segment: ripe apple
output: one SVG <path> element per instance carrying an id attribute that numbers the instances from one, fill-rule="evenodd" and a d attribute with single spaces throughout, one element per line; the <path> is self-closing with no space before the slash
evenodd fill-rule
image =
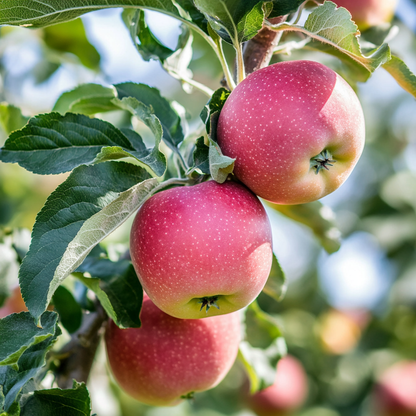
<path id="1" fill-rule="evenodd" d="M 388 368 L 381 376 L 375 388 L 373 398 L 375 407 L 379 416 L 412 416 L 416 415 L 416 361 L 402 361 Z"/>
<path id="2" fill-rule="evenodd" d="M 344 7 L 351 13 L 352 19 L 357 25 L 362 32 L 369 27 L 378 25 L 383 23 L 388 22 L 392 19 L 397 4 L 397 0 L 334 0 L 338 7 Z"/>
<path id="3" fill-rule="evenodd" d="M 273 385 L 263 390 L 258 392 L 253 395 L 247 394 L 246 398 L 248 406 L 259 416 L 279 416 L 288 415 L 303 404 L 306 398 L 308 389 L 307 384 L 307 378 L 303 367 L 299 361 L 291 356 L 286 356 L 278 362 L 275 381 Z"/>
<path id="4" fill-rule="evenodd" d="M 13 313 L 23 312 L 28 310 L 25 304 L 21 294 L 20 287 L 18 286 L 13 289 L 13 290 L 10 296 L 6 300 L 2 307 L 0 309 L 0 319 Z"/>
<path id="5" fill-rule="evenodd" d="M 123 389 L 134 398 L 146 404 L 158 406 L 169 406 L 178 404 L 182 399 L 192 397 L 193 393 L 209 389 L 217 385 L 229 371 L 236 358 L 240 339 L 240 320 L 237 313 L 196 320 L 184 320 L 175 318 L 162 312 L 145 294 L 141 314 L 142 328 L 119 329 L 112 320 L 106 329 L 105 339 L 109 364 L 116 380 Z"/>
<path id="6" fill-rule="evenodd" d="M 219 184 L 213 181 L 208 181 L 194 186 L 178 187 L 158 193 L 145 202 L 137 214 L 131 230 L 130 249 L 133 264 L 145 291 L 156 305 L 166 313 L 178 318 L 187 319 L 194 319 L 229 313 L 245 307 L 256 298 L 266 283 L 272 263 L 272 245 L 271 228 L 266 212 L 258 199 L 244 186 L 234 182 Z"/>
<path id="7" fill-rule="evenodd" d="M 257 195 L 271 202 L 279 204 L 301 204 L 316 200 L 334 191 L 346 180 L 359 158 L 363 149 L 365 134 L 364 118 L 361 106 L 353 90 L 342 78 L 333 71 L 320 63 L 309 61 L 289 61 L 275 64 L 254 72 L 238 85 L 228 98 L 220 114 L 217 132 L 218 142 L 224 154 L 236 158 L 234 174 Z"/>

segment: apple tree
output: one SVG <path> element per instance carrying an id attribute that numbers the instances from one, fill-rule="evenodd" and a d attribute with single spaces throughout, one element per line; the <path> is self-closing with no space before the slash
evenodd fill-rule
<path id="1" fill-rule="evenodd" d="M 327 416 L 416 414 L 414 369 L 416 341 L 415 274 L 416 179 L 414 173 L 414 116 L 403 116 L 408 108 L 415 109 L 414 33 L 394 16 L 397 1 L 209 0 L 42 0 L 0 0 L 0 144 L 0 415 L 100 415 L 99 401 L 108 391 L 119 415 L 189 414 L 206 415 L 236 414 Z M 123 21 L 125 38 L 144 62 L 156 62 L 175 84 L 174 94 L 152 81 L 107 81 L 105 62 L 84 25 L 85 18 L 105 9 Z M 352 259 L 343 263 L 342 251 L 355 238 L 382 254 L 375 262 L 392 275 L 377 303 L 354 308 L 339 306 L 323 288 L 318 276 L 336 276 L 341 267 L 348 269 L 351 283 L 359 278 Z M 30 79 L 57 99 L 47 110 L 19 101 Z M 178 21 L 176 48 L 164 44 L 162 15 Z M 77 84 L 56 95 L 61 68 L 69 69 Z M 388 100 L 374 98 L 383 90 L 383 82 L 396 88 Z M 304 266 L 296 278 L 291 278 L 293 262 Z M 405 379 L 407 395 L 394 385 Z M 290 263 L 283 258 L 285 248 L 293 253 Z M 101 392 L 99 379 L 107 381 Z M 177 406 L 167 410 L 152 406 Z M 404 369 L 397 378 L 394 368 Z"/>

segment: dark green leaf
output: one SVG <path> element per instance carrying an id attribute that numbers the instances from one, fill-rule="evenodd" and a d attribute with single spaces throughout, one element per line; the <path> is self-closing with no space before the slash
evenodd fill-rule
<path id="1" fill-rule="evenodd" d="M 397 82 L 403 89 L 411 94 L 416 98 L 416 77 L 402 60 L 395 56 L 392 56 L 391 60 L 383 64 L 383 68 L 389 72 L 393 76 Z"/>
<path id="2" fill-rule="evenodd" d="M 18 361 L 18 371 L 11 366 L 6 366 L 0 367 L 0 386 L 3 386 L 4 402 L 4 409 L 9 412 L 16 406 L 16 402 L 21 394 L 23 388 L 26 393 L 32 390 L 36 383 L 29 383 L 29 381 L 38 377 L 42 372 L 46 362 L 46 353 L 52 348 L 61 332 L 58 325 L 56 324 L 54 334 L 45 340 L 30 347 L 22 354 Z M 2 408 L 1 403 L 1 392 L 0 395 L 0 409 Z M 30 317 L 33 324 L 33 319 Z"/>
<path id="3" fill-rule="evenodd" d="M 341 244 L 340 240 L 341 234 L 336 225 L 334 212 L 329 207 L 324 205 L 319 200 L 311 203 L 296 205 L 279 205 L 266 202 L 267 205 L 291 219 L 305 225 L 310 228 L 324 249 L 330 254 L 339 250 Z"/>
<path id="4" fill-rule="evenodd" d="M 97 114 L 96 113 L 114 110 L 118 108 L 113 104 L 111 100 L 116 97 L 116 93 L 114 89 L 97 84 L 83 84 L 70 91 L 63 93 L 58 99 L 53 108 L 53 111 L 61 113 L 63 115 L 68 112 L 79 113 L 87 115 Z"/>
<path id="5" fill-rule="evenodd" d="M 124 195 L 127 190 L 135 189 L 135 185 L 149 178 L 148 173 L 142 168 L 121 162 L 109 162 L 91 166 L 81 166 L 73 171 L 66 181 L 57 188 L 50 196 L 38 216 L 32 232 L 32 241 L 29 252 L 23 261 L 20 271 L 20 280 L 22 292 L 28 307 L 34 317 L 38 318 L 46 308 L 54 292 L 64 278 L 78 266 L 77 261 L 82 261 L 88 253 L 108 232 L 107 228 L 117 218 L 131 215 L 130 206 L 114 205 Z M 68 248 L 71 242 L 76 248 Z M 77 248 L 82 253 L 73 252 Z M 101 213 L 107 217 L 100 218 Z M 137 206 L 133 204 L 132 210 Z"/>
<path id="6" fill-rule="evenodd" d="M 64 390 L 57 388 L 46 390 L 37 390 L 26 402 L 21 412 L 21 416 L 32 416 L 36 415 L 49 416 L 91 416 L 91 403 L 88 391 L 84 383 L 78 383 L 74 381 L 73 389 L 68 389 Z"/>
<path id="7" fill-rule="evenodd" d="M 270 18 L 280 16 L 287 15 L 287 14 L 295 12 L 304 1 L 305 0 L 273 0 L 273 9 L 269 16 Z"/>
<path id="8" fill-rule="evenodd" d="M 225 103 L 231 92 L 224 88 L 220 88 L 214 92 L 211 98 L 205 106 L 200 115 L 202 120 L 206 126 L 207 133 L 209 134 L 214 141 L 216 141 L 216 128 L 218 120 L 219 115 Z"/>
<path id="9" fill-rule="evenodd" d="M 76 276 L 90 289 L 95 292 L 97 296 L 110 318 L 121 328 L 140 327 L 141 322 L 139 317 L 143 298 L 143 290 L 138 278 L 130 261 L 126 260 L 121 260 L 117 262 L 113 262 L 107 259 L 87 257 L 83 264 L 76 271 L 82 273 L 87 273 L 92 277 L 87 277 L 81 276 L 77 273 Z"/>
<path id="10" fill-rule="evenodd" d="M 202 174 L 210 174 L 209 163 L 209 146 L 205 145 L 204 141 L 204 137 L 199 137 L 196 141 L 195 148 L 193 152 L 193 164 L 190 170 L 196 170 Z"/>
<path id="11" fill-rule="evenodd" d="M 0 103 L 0 124 L 4 131 L 9 134 L 13 131 L 20 129 L 26 124 L 29 119 L 28 117 L 23 116 L 20 109 L 10 104 L 2 102 L 4 103 Z"/>
<path id="12" fill-rule="evenodd" d="M 33 319 L 27 311 L 22 313 L 9 315 L 0 320 L 0 333 L 8 335 L 0 337 L 0 366 L 10 365 L 17 369 L 18 367 L 17 363 L 22 354 L 31 346 L 37 344 L 54 335 L 56 331 L 57 318 L 57 314 L 53 312 L 46 312 L 41 316 L 40 320 L 42 327 L 37 327 L 34 323 Z"/>
<path id="13" fill-rule="evenodd" d="M 268 279 L 264 288 L 263 287 L 263 292 L 265 293 L 277 301 L 281 301 L 286 293 L 287 287 L 286 277 L 275 255 L 273 255 L 272 267 Z"/>
<path id="14" fill-rule="evenodd" d="M 85 2 L 85 0 L 44 0 L 40 2 L 36 0 L 3 0 L 0 3 L 0 25 L 8 25 L 38 27 L 42 27 L 72 20 L 84 14 L 92 11 L 114 7 L 144 8 L 161 12 L 176 17 L 180 16 L 178 10 L 171 1 L 147 0 L 113 0 L 94 0 L 94 2 Z"/>
<path id="15" fill-rule="evenodd" d="M 55 309 L 59 313 L 60 320 L 63 326 L 69 333 L 73 333 L 78 330 L 81 324 L 83 315 L 81 308 L 70 291 L 61 285 L 56 290 L 52 298 Z"/>
<path id="16" fill-rule="evenodd" d="M 10 290 L 13 283 L 16 284 L 19 267 L 18 261 L 16 253 L 12 248 L 10 238 L 8 238 L 5 243 L 0 243 L 0 305 L 1 307 L 5 300 L 10 294 Z"/>
<path id="17" fill-rule="evenodd" d="M 175 4 L 179 11 L 182 17 L 184 17 L 188 20 L 190 20 L 194 23 L 206 33 L 208 33 L 207 28 L 207 21 L 204 15 L 196 8 L 193 0 L 175 0 Z"/>
<path id="18" fill-rule="evenodd" d="M 163 63 L 165 59 L 172 55 L 175 52 L 162 44 L 154 35 L 149 28 L 145 20 L 145 14 L 143 10 L 125 9 L 122 14 L 123 20 L 130 32 L 131 37 L 135 46 L 142 58 L 146 61 L 153 59 L 159 60 Z"/>
<path id="19" fill-rule="evenodd" d="M 170 147 L 174 149 L 183 141 L 184 137 L 182 130 L 180 117 L 170 104 L 168 100 L 161 96 L 159 91 L 155 88 L 150 87 L 144 84 L 126 83 L 115 85 L 119 99 L 123 101 L 123 98 L 133 97 L 138 101 L 153 109 L 155 116 L 159 119 L 163 129 L 163 139 Z"/>
<path id="20" fill-rule="evenodd" d="M 229 0 L 220 0 L 216 1 L 206 0 L 194 0 L 196 7 L 203 13 L 213 29 L 226 41 L 237 47 L 239 43 L 244 42 L 255 36 L 262 27 L 265 15 L 263 5 L 266 1 L 252 0 L 243 1 Z"/>
<path id="21" fill-rule="evenodd" d="M 96 49 L 87 39 L 83 23 L 81 19 L 78 19 L 56 25 L 47 27 L 42 32 L 43 38 L 47 46 L 50 48 L 60 52 L 68 52 L 76 55 L 84 66 L 91 69 L 97 69 L 100 61 L 100 56 Z"/>
<path id="22" fill-rule="evenodd" d="M 4 147 L 0 151 L 0 160 L 6 163 L 17 163 L 31 172 L 42 174 L 55 174 L 70 171 L 79 165 L 92 163 L 97 155 L 104 146 L 119 146 L 127 150 L 134 150 L 128 139 L 115 127 L 109 123 L 98 119 L 92 119 L 84 115 L 68 113 L 63 116 L 57 113 L 51 113 L 33 117 L 24 128 L 11 134 Z"/>

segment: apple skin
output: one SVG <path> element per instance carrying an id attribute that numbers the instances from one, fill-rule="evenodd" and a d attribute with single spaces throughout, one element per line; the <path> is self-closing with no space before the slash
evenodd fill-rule
<path id="1" fill-rule="evenodd" d="M 162 312 L 145 293 L 141 315 L 142 326 L 139 328 L 119 329 L 114 322 L 110 320 L 106 331 L 105 338 L 108 359 L 113 375 L 124 391 L 137 400 L 149 405 L 160 406 L 174 406 L 182 400 L 181 396 L 213 388 L 223 379 L 230 369 L 236 358 L 240 339 L 240 321 L 239 314 L 235 313 L 198 320 L 184 320 L 175 318 Z"/>
<path id="2" fill-rule="evenodd" d="M 375 387 L 373 394 L 374 405 L 377 410 L 377 415 L 384 416 L 416 416 L 416 361 L 402 361 L 387 369 L 381 376 Z"/>
<path id="3" fill-rule="evenodd" d="M 223 184 L 210 181 L 193 186 L 178 187 L 158 193 L 145 202 L 136 215 L 131 231 L 130 250 L 133 264 L 145 291 L 156 305 L 166 313 L 180 319 L 195 319 L 230 313 L 245 307 L 256 298 L 266 283 L 272 263 L 272 236 L 270 224 L 266 213 L 258 198 L 243 185 L 230 181 Z M 217 297 L 218 310 L 215 306 L 201 309 L 201 300 L 207 297 Z"/>
<path id="4" fill-rule="evenodd" d="M 6 300 L 2 307 L 0 309 L 0 319 L 5 317 L 13 313 L 18 313 L 23 312 L 28 310 L 25 304 L 21 294 L 20 287 L 18 286 L 13 289 L 11 294 Z"/>
<path id="5" fill-rule="evenodd" d="M 372 26 L 379 25 L 383 23 L 388 22 L 392 19 L 397 4 L 397 0 L 335 0 L 334 2 L 337 6 L 346 8 L 352 15 L 352 19 L 357 25 L 361 31 L 363 31 Z"/>
<path id="6" fill-rule="evenodd" d="M 281 416 L 290 414 L 296 409 L 302 406 L 307 396 L 308 387 L 306 374 L 300 361 L 289 355 L 282 358 L 278 363 L 276 376 L 274 384 L 263 390 L 251 395 L 247 393 L 246 398 L 247 406 L 259 416 Z"/>
<path id="7" fill-rule="evenodd" d="M 364 117 L 358 98 L 347 82 L 329 68 L 319 63 L 310 61 L 289 61 L 271 65 L 254 72 L 238 85 L 230 95 L 220 114 L 217 131 L 217 140 L 224 154 L 236 159 L 234 172 L 238 179 L 259 196 L 273 203 L 290 205 L 312 202 L 336 190 L 347 178 L 356 164 L 363 150 L 365 135 Z M 336 162 L 326 170 L 322 169 L 316 175 L 316 169 L 311 167 L 310 161 L 324 150 L 328 150 Z"/>

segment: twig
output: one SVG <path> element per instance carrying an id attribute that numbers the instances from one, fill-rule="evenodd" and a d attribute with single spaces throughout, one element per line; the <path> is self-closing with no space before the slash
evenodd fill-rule
<path id="1" fill-rule="evenodd" d="M 269 64 L 273 54 L 273 52 L 280 40 L 282 34 L 271 30 L 264 26 L 257 35 L 245 44 L 244 51 L 244 60 L 246 75 L 247 75 L 261 68 L 265 67 Z M 269 19 L 271 24 L 278 24 L 286 21 L 288 16 L 287 15 Z"/>
<path id="2" fill-rule="evenodd" d="M 107 320 L 107 315 L 99 302 L 96 302 L 96 311 L 88 314 L 84 316 L 83 323 L 80 329 L 71 336 L 71 339 L 56 355 L 63 357 L 60 361 L 56 379 L 58 386 L 64 389 L 72 388 L 73 380 L 80 382 L 87 382 L 102 333 L 101 329 Z"/>

